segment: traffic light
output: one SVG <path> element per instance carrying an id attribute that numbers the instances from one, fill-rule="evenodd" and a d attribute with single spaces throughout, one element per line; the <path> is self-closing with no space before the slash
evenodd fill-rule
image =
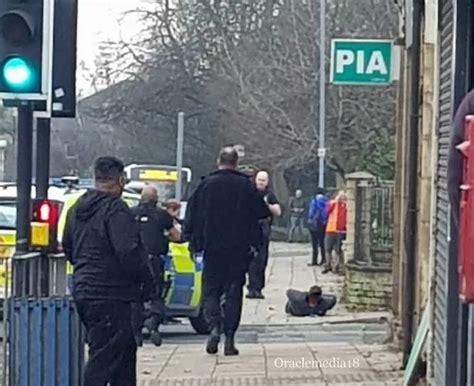
<path id="1" fill-rule="evenodd" d="M 76 113 L 76 64 L 77 34 L 78 0 L 56 0 L 54 4 L 54 41 L 52 75 L 52 117 L 65 118 L 74 118 Z"/>
<path id="2" fill-rule="evenodd" d="M 32 211 L 31 236 L 31 245 L 38 248 L 45 249 L 49 251 L 55 251 L 57 247 L 57 230 L 59 218 L 59 203 L 55 201 L 41 199 L 43 200 L 33 200 Z"/>
<path id="3" fill-rule="evenodd" d="M 48 79 L 50 63 L 50 50 L 52 9 L 50 0 L 0 0 L 0 96 L 4 99 L 20 99 L 37 100 L 44 99 L 48 91 L 49 83 Z"/>

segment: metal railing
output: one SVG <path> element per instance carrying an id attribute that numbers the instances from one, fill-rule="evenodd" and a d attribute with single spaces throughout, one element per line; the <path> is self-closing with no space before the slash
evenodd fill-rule
<path id="1" fill-rule="evenodd" d="M 394 183 L 391 181 L 380 181 L 372 188 L 371 205 L 371 241 L 373 247 L 387 248 L 391 248 L 393 243 L 393 213 L 394 191 Z"/>
<path id="2" fill-rule="evenodd" d="M 4 304 L 4 316 L 6 323 L 4 345 L 4 385 L 17 386 L 77 386 L 81 385 L 85 342 L 84 332 L 71 297 L 66 295 L 66 260 L 63 254 L 55 255 L 32 252 L 27 254 L 13 256 L 11 260 L 12 274 L 6 273 L 7 289 Z"/>

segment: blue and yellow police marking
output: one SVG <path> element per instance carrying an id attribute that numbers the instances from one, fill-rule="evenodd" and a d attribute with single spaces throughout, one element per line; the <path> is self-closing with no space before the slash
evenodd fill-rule
<path id="1" fill-rule="evenodd" d="M 174 243 L 170 243 L 170 251 L 171 257 L 170 266 L 165 275 L 171 281 L 171 285 L 165 299 L 166 305 L 172 308 L 174 306 L 187 306 L 193 308 L 198 308 L 201 300 L 201 284 L 202 270 L 199 270 L 199 264 L 195 264 L 189 251 L 189 247 L 187 243 L 180 244 Z"/>

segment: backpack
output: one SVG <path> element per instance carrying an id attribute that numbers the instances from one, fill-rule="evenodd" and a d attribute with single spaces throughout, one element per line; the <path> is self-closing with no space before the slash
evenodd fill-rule
<path id="1" fill-rule="evenodd" d="M 308 226 L 311 231 L 315 231 L 319 230 L 322 226 L 326 225 L 327 219 L 327 200 L 324 198 L 319 199 L 317 198 L 313 198 L 310 204 L 310 212 L 313 211 L 312 217 L 308 219 Z"/>

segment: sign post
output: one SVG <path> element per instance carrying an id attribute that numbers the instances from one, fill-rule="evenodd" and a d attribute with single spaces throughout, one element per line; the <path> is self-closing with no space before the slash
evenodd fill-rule
<path id="1" fill-rule="evenodd" d="M 182 175 L 183 161 L 184 139 L 184 113 L 179 111 L 178 116 L 177 139 L 176 163 L 177 169 L 176 192 L 176 200 L 181 202 L 182 196 Z"/>
<path id="2" fill-rule="evenodd" d="M 325 149 L 326 125 L 326 52 L 325 48 L 326 36 L 326 0 L 320 0 L 320 52 L 319 84 L 320 88 L 319 97 L 319 149 Z M 325 187 L 325 157 L 326 153 L 318 151 L 319 163 L 319 176 L 318 187 L 323 188 Z"/>
<path id="3" fill-rule="evenodd" d="M 331 66 L 331 84 L 340 85 L 386 86 L 391 84 L 393 77 L 393 42 L 389 40 L 344 39 L 332 39 Z"/>

